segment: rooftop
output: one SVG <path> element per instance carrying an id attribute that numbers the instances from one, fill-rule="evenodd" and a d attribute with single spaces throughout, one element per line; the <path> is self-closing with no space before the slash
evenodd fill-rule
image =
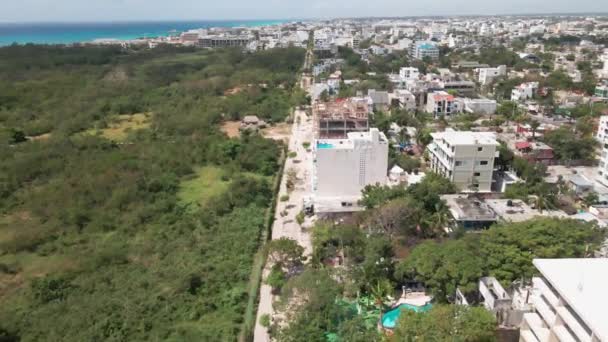
<path id="1" fill-rule="evenodd" d="M 602 341 L 608 341 L 608 324 L 606 324 L 606 316 L 605 309 L 608 305 L 608 297 L 605 292 L 608 287 L 608 259 L 600 258 L 587 258 L 585 259 L 534 259 L 533 263 L 543 276 L 577 314 Z"/>
<path id="2" fill-rule="evenodd" d="M 434 140 L 445 140 L 448 144 L 453 145 L 491 145 L 498 146 L 499 144 L 496 140 L 496 135 L 492 132 L 483 132 L 461 131 L 446 131 L 444 132 L 438 132 L 430 134 Z"/>
<path id="3" fill-rule="evenodd" d="M 368 105 L 366 99 L 352 98 L 347 99 L 340 99 L 329 102 L 319 102 L 314 105 L 313 109 L 318 119 L 332 120 L 335 119 L 358 119 L 367 120 L 368 116 Z"/>
<path id="4" fill-rule="evenodd" d="M 543 210 L 541 213 L 539 210 L 531 208 L 531 207 L 521 200 L 515 199 L 486 199 L 485 202 L 496 214 L 501 220 L 512 222 L 519 222 L 529 220 L 539 216 L 547 217 L 566 218 L 569 216 L 565 212 L 556 210 Z"/>
<path id="5" fill-rule="evenodd" d="M 497 217 L 493 210 L 482 201 L 478 199 L 462 195 L 444 195 L 440 197 L 445 200 L 454 218 L 459 221 L 496 221 Z"/>

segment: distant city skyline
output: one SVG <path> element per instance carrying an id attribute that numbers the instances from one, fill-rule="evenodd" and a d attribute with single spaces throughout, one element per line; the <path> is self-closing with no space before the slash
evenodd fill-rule
<path id="1" fill-rule="evenodd" d="M 233 0 L 212 2 L 196 0 L 102 0 L 92 3 L 79 0 L 23 0 L 7 2 L 0 7 L 0 22 L 75 22 L 169 20 L 235 20 L 333 18 L 354 17 L 442 16 L 461 15 L 495 15 L 571 13 L 608 13 L 608 1 L 586 0 L 573 1 L 569 0 L 455 0 L 448 3 L 443 0 L 412 1 L 408 0 L 308 0 Z"/>

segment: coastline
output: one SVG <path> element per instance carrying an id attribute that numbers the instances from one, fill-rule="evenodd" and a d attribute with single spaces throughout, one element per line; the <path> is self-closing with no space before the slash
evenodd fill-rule
<path id="1" fill-rule="evenodd" d="M 258 27 L 284 24 L 291 20 L 203 20 L 201 21 L 157 21 L 143 22 L 139 21 L 127 22 L 70 23 L 0 23 L 0 47 L 16 43 L 22 45 L 30 43 L 37 44 L 59 45 L 64 44 L 91 43 L 107 40 L 127 41 L 142 38 L 155 38 L 166 37 L 192 29 L 245 27 Z"/>

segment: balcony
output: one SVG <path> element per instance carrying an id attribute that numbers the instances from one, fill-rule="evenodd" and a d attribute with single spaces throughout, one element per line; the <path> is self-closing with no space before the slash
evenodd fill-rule
<path id="1" fill-rule="evenodd" d="M 532 295 L 532 303 L 534 307 L 539 314 L 548 326 L 552 326 L 555 322 L 556 316 L 555 314 L 543 299 L 538 295 Z"/>
<path id="2" fill-rule="evenodd" d="M 547 342 L 549 339 L 550 332 L 549 330 L 538 315 L 534 313 L 525 313 L 523 319 L 523 326 L 528 326 L 530 331 L 532 332 L 539 342 Z"/>
<path id="3" fill-rule="evenodd" d="M 552 329 L 553 333 L 557 336 L 560 342 L 577 342 L 577 341 L 570 333 L 566 328 L 565 326 L 557 326 Z"/>
<path id="4" fill-rule="evenodd" d="M 534 277 L 532 280 L 534 288 L 539 290 L 540 292 L 545 298 L 553 307 L 557 307 L 559 304 L 559 299 L 544 281 L 542 278 Z"/>
<path id="5" fill-rule="evenodd" d="M 581 342 L 591 342 L 591 336 L 587 331 L 581 324 L 570 312 L 567 308 L 562 306 L 557 309 L 557 312 L 559 316 Z"/>

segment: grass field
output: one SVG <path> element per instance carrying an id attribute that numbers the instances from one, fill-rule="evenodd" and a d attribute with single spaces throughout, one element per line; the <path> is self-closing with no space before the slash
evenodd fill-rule
<path id="1" fill-rule="evenodd" d="M 121 142 L 126 140 L 130 132 L 142 129 L 146 129 L 150 127 L 151 113 L 136 113 L 138 114 L 126 115 L 119 115 L 109 124 L 107 128 L 101 129 L 93 129 L 87 130 L 84 134 L 100 135 L 112 141 Z"/>
<path id="2" fill-rule="evenodd" d="M 196 173 L 193 178 L 185 180 L 182 182 L 178 196 L 180 200 L 183 204 L 197 204 L 201 206 L 205 205 L 208 201 L 216 196 L 218 196 L 228 189 L 230 182 L 222 180 L 222 176 L 225 172 L 221 168 L 212 166 L 206 166 L 196 170 Z"/>

